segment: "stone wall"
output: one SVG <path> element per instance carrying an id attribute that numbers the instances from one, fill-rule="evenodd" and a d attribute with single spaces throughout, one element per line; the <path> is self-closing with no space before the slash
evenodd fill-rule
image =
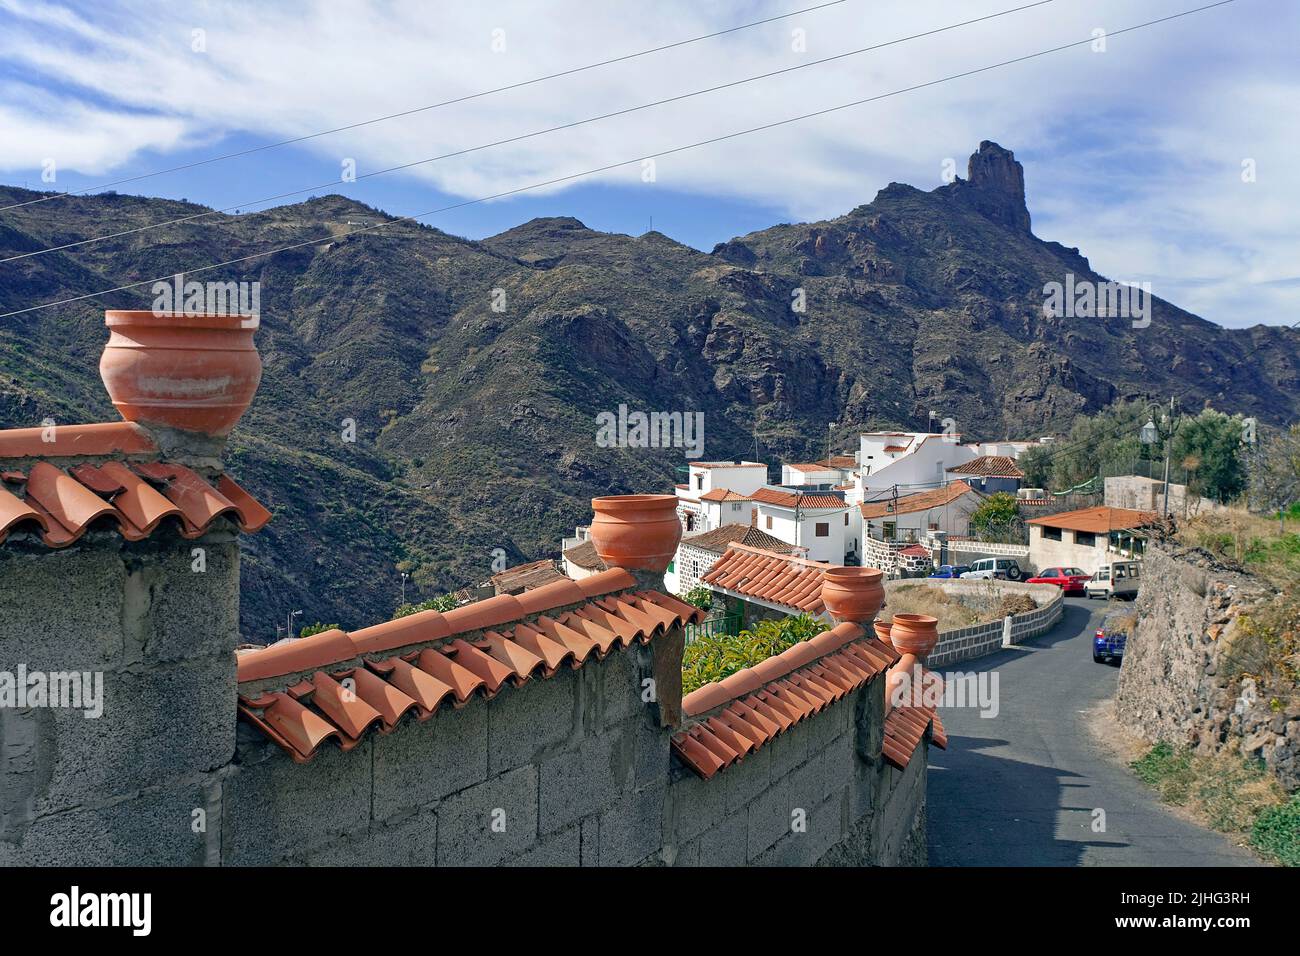
<path id="1" fill-rule="evenodd" d="M 1011 644 L 1015 644 L 1050 630 L 1063 615 L 1064 595 L 1056 585 L 995 581 L 927 579 L 923 580 L 906 580 L 886 583 L 886 601 L 891 590 L 901 587 L 922 585 L 940 588 L 948 592 L 977 594 L 987 592 L 991 585 L 999 594 L 1014 593 L 1029 594 L 1039 605 L 1036 610 L 1012 616 Z M 992 653 L 1003 647 L 1005 619 L 941 632 L 938 643 L 926 660 L 932 669 Z"/>
<path id="2" fill-rule="evenodd" d="M 1191 746 L 1204 754 L 1234 748 L 1246 756 L 1262 759 L 1288 791 L 1300 790 L 1300 701 L 1292 695 L 1277 701 L 1256 684 L 1255 678 L 1236 676 L 1230 662 L 1234 641 L 1239 639 L 1240 616 L 1274 597 L 1274 591 L 1257 579 L 1219 566 L 1204 553 L 1151 548 L 1145 554 L 1141 589 L 1135 603 L 1136 625 L 1128 639 L 1116 693 L 1117 714 L 1124 724 L 1148 740 Z"/>
<path id="3" fill-rule="evenodd" d="M 219 784 L 211 771 L 228 763 L 235 751 L 235 644 L 238 632 L 239 556 L 233 534 L 216 531 L 195 542 L 164 534 L 132 545 L 113 532 L 92 532 L 82 543 L 54 553 L 42 545 L 8 541 L 0 555 L 0 672 L 79 672 L 102 675 L 103 715 L 88 719 L 81 710 L 45 706 L 0 707 L 0 865 L 196 865 L 219 860 Z"/>
<path id="4" fill-rule="evenodd" d="M 138 865 L 638 865 L 923 862 L 926 746 L 923 742 L 905 773 L 882 761 L 883 675 L 705 782 L 670 756 L 671 730 L 658 725 L 656 708 L 642 700 L 643 681 L 652 671 L 652 647 L 636 646 L 500 693 L 365 737 L 348 753 L 328 744 L 308 763 L 300 763 L 236 718 L 235 646 L 238 616 L 238 552 L 232 535 L 215 533 L 196 543 L 161 535 L 135 545 L 107 535 L 56 553 L 11 542 L 0 553 L 0 599 L 10 611 L 0 617 L 0 670 L 92 670 L 104 674 L 105 707 L 100 719 L 53 708 L 0 709 L 0 864 Z M 205 570 L 195 571 L 194 548 L 203 548 Z"/>

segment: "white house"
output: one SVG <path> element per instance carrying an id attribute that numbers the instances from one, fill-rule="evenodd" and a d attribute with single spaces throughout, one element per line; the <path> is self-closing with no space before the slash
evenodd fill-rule
<path id="1" fill-rule="evenodd" d="M 747 520 L 752 507 L 727 508 L 717 507 L 726 504 L 744 504 L 745 496 L 767 483 L 767 464 L 756 462 L 739 461 L 735 462 L 693 462 L 689 465 L 687 482 L 674 486 L 678 500 L 678 513 L 686 533 L 709 530 L 727 523 Z M 728 498 L 724 492 L 729 492 L 738 497 Z"/>
<path id="2" fill-rule="evenodd" d="M 763 487 L 751 493 L 756 505 L 756 527 L 792 546 L 808 560 L 838 564 L 853 563 L 859 554 L 853 510 L 840 493 L 824 492 L 804 493 L 781 488 Z"/>
<path id="3" fill-rule="evenodd" d="M 959 436 L 937 433 L 880 432 L 860 434 L 859 468 L 855 482 L 858 501 L 870 500 L 872 491 L 892 490 L 896 486 L 901 494 L 940 486 L 947 481 L 946 470 L 972 460 L 978 454 L 972 446 L 959 444 Z"/>
<path id="4" fill-rule="evenodd" d="M 1078 510 L 1058 513 L 1030 520 L 1029 560 L 1032 567 L 1037 570 L 1055 566 L 1076 567 L 1090 574 L 1113 560 L 1139 557 L 1144 549 L 1145 535 L 1141 529 L 1157 523 L 1158 517 L 1154 512 L 1104 506 L 1097 506 Z"/>
<path id="5" fill-rule="evenodd" d="M 858 466 L 856 457 L 852 455 L 838 455 L 816 462 L 783 464 L 781 485 L 789 487 L 810 485 L 837 486 L 851 483 Z"/>
<path id="6" fill-rule="evenodd" d="M 863 521 L 863 536 L 886 542 L 923 542 L 930 531 L 940 531 L 950 535 L 963 536 L 969 533 L 970 516 L 986 498 L 963 481 L 954 481 L 942 487 L 899 497 L 885 494 L 857 506 Z"/>

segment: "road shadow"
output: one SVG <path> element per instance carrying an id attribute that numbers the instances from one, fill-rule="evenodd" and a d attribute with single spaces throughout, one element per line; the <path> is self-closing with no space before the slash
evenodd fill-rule
<path id="1" fill-rule="evenodd" d="M 950 736 L 948 751 L 931 748 L 927 809 L 929 858 L 930 866 L 1079 866 L 1087 848 L 1123 848 L 1128 843 L 1103 839 L 1060 838 L 1061 830 L 1082 835 L 1091 832 L 1092 808 L 1070 806 L 1065 791 L 1083 786 L 1077 773 L 992 755 L 984 752 L 1008 745 L 1007 741 L 995 738 Z M 979 780 L 982 785 L 973 793 L 968 781 Z"/>

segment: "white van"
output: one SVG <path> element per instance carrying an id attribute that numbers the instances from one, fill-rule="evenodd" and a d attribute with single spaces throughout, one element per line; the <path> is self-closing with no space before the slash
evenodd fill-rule
<path id="1" fill-rule="evenodd" d="M 961 574 L 961 579 L 1004 579 L 1012 581 L 1018 581 L 1023 577 L 1023 573 L 1015 560 L 1010 558 L 988 558 L 976 560 L 970 564 L 971 569 Z"/>
<path id="2" fill-rule="evenodd" d="M 1140 583 L 1140 561 L 1118 561 L 1099 568 L 1085 585 L 1084 591 L 1087 598 L 1100 597 L 1104 599 L 1117 598 L 1125 598 L 1132 599 L 1136 597 Z"/>

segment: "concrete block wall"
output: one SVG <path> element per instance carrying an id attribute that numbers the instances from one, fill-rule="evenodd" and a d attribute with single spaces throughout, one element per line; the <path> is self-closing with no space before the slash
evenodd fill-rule
<path id="1" fill-rule="evenodd" d="M 235 750 L 233 651 L 238 633 L 239 552 L 233 534 L 218 530 L 195 542 L 162 535 L 132 545 L 113 531 L 103 531 L 64 551 L 11 540 L 0 555 L 0 672 L 80 672 L 101 675 L 103 712 L 95 719 L 69 707 L 0 707 L 0 865 L 91 864 L 190 865 L 215 859 L 218 833 L 211 771 L 229 762 Z"/>
<path id="2" fill-rule="evenodd" d="M 105 536 L 57 553 L 10 543 L 0 554 L 0 601 L 14 612 L 0 615 L 0 670 L 102 672 L 106 705 L 99 719 L 55 708 L 0 709 L 0 865 L 630 865 L 872 863 L 924 862 L 924 744 L 904 774 L 880 757 L 883 718 L 883 675 L 706 782 L 670 758 L 670 735 L 641 694 L 653 667 L 652 647 L 637 646 L 469 704 L 458 710 L 447 706 L 425 722 L 405 721 L 389 734 L 371 732 L 349 753 L 328 745 L 303 765 L 236 718 L 234 647 L 238 632 L 238 550 L 233 534 L 216 532 L 195 543 L 164 535 L 132 545 Z M 204 571 L 195 571 L 195 547 L 203 547 Z"/>

